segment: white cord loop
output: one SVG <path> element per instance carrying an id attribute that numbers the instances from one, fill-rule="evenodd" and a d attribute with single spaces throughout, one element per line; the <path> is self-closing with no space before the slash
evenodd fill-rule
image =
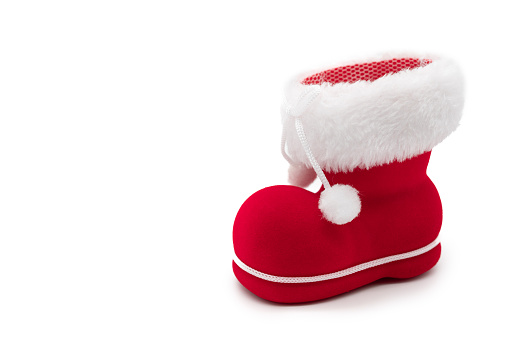
<path id="1" fill-rule="evenodd" d="M 298 96 L 294 103 L 290 104 L 285 96 L 283 96 L 283 100 L 282 109 L 285 114 L 289 117 L 293 117 L 296 119 L 305 113 L 309 107 L 319 95 L 321 93 L 321 89 L 319 85 L 315 85 L 311 86 L 305 86 L 304 90 Z M 287 161 L 291 165 L 296 167 L 300 165 L 295 161 L 287 154 L 286 149 L 286 139 L 287 133 L 286 128 L 284 123 L 281 141 L 281 152 L 283 156 Z"/>
<path id="2" fill-rule="evenodd" d="M 298 116 L 295 120 L 295 126 L 299 139 L 308 159 L 310 162 L 315 172 L 322 183 L 325 189 L 331 188 L 331 186 L 318 163 L 312 153 L 311 148 L 307 140 L 301 120 Z"/>
<path id="3" fill-rule="evenodd" d="M 359 215 L 361 208 L 361 203 L 358 192 L 356 189 L 348 185 L 338 184 L 331 186 L 323 171 L 314 156 L 304 130 L 301 116 L 307 112 L 310 106 L 321 93 L 321 88 L 318 84 L 311 86 L 304 86 L 294 103 L 290 105 L 285 96 L 283 99 L 283 115 L 285 119 L 294 119 L 294 123 L 297 135 L 308 160 L 313 169 L 314 173 L 310 169 L 306 169 L 305 165 L 298 163 L 289 156 L 286 152 L 286 123 L 283 123 L 283 130 L 281 142 L 281 152 L 283 156 L 291 165 L 289 178 L 292 183 L 302 187 L 309 185 L 314 180 L 315 174 L 319 178 L 323 185 L 324 189 L 320 195 L 318 206 L 322 213 L 325 219 L 337 225 L 341 225 L 349 223 Z"/>
<path id="4" fill-rule="evenodd" d="M 293 160 L 287 153 L 286 150 L 286 135 L 287 133 L 285 125 L 283 123 L 283 128 L 281 142 L 281 152 L 283 156 L 290 165 L 296 167 L 300 165 L 294 161 Z"/>

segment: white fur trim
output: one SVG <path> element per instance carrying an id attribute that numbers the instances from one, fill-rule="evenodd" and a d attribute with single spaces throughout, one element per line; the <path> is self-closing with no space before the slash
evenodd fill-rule
<path id="1" fill-rule="evenodd" d="M 326 189 L 321 193 L 319 201 L 319 208 L 322 212 L 324 217 L 329 221 L 335 224 L 342 225 L 350 222 L 357 217 L 361 209 L 361 202 L 357 190 L 351 186 L 347 185 L 337 184 L 331 187 Z"/>
<path id="2" fill-rule="evenodd" d="M 292 80 L 285 90 L 285 97 L 290 105 L 295 104 L 311 86 L 320 86 L 320 95 L 299 115 L 313 153 L 321 168 L 330 172 L 350 171 L 357 167 L 368 168 L 396 161 L 402 161 L 430 150 L 454 131 L 459 124 L 464 99 L 462 74 L 458 66 L 451 60 L 435 56 L 406 54 L 389 54 L 350 63 L 345 63 L 303 74 Z M 408 58 L 431 59 L 433 62 L 425 66 L 390 74 L 373 81 L 360 81 L 353 83 L 347 83 L 312 85 L 303 85 L 299 83 L 308 76 L 325 70 L 350 64 L 387 60 L 395 58 Z M 283 123 L 286 127 L 288 153 L 295 162 L 311 167 L 294 128 L 294 117 L 283 112 Z"/>

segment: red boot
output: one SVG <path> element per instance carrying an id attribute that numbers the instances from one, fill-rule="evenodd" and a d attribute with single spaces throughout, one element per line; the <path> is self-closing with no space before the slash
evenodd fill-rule
<path id="1" fill-rule="evenodd" d="M 432 56 L 390 55 L 350 64 L 344 64 L 325 70 L 298 76 L 285 90 L 286 101 L 283 105 L 283 154 L 291 164 L 290 182 L 303 186 L 310 184 L 317 175 L 324 185 L 316 194 L 295 186 L 273 186 L 258 191 L 243 204 L 236 217 L 233 232 L 235 254 L 233 269 L 238 280 L 248 289 L 264 299 L 285 303 L 313 301 L 341 294 L 384 277 L 405 278 L 417 276 L 432 268 L 440 258 L 440 245 L 437 239 L 441 227 L 442 213 L 440 198 L 426 171 L 431 149 L 451 133 L 459 124 L 463 102 L 462 76 L 457 66 L 450 60 Z"/>

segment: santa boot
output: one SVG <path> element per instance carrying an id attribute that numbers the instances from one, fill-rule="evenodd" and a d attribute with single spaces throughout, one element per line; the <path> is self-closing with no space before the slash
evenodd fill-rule
<path id="1" fill-rule="evenodd" d="M 298 76 L 285 89 L 285 101 L 282 108 L 283 122 L 283 155 L 291 163 L 290 182 L 303 186 L 311 183 L 317 175 L 324 185 L 316 194 L 296 186 L 272 186 L 256 192 L 240 207 L 233 229 L 234 255 L 233 269 L 238 280 L 250 291 L 264 299 L 285 303 L 307 302 L 335 296 L 385 277 L 410 278 L 426 272 L 438 262 L 441 248 L 438 238 L 442 221 L 442 209 L 439 194 L 426 172 L 431 149 L 449 135 L 459 124 L 463 103 L 462 73 L 452 61 L 441 57 L 405 54 L 384 56 L 342 64 Z"/>

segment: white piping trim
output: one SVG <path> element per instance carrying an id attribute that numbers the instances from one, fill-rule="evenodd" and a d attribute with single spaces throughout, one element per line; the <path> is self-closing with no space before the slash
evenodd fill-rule
<path id="1" fill-rule="evenodd" d="M 234 253 L 233 261 L 244 271 L 258 278 L 268 281 L 279 283 L 309 283 L 335 279 L 349 275 L 374 267 L 389 263 L 414 257 L 425 253 L 436 247 L 440 243 L 438 238 L 429 244 L 416 250 L 400 254 L 389 256 L 364 263 L 342 270 L 333 273 L 306 277 L 287 277 L 270 275 L 256 270 L 243 263 Z"/>

